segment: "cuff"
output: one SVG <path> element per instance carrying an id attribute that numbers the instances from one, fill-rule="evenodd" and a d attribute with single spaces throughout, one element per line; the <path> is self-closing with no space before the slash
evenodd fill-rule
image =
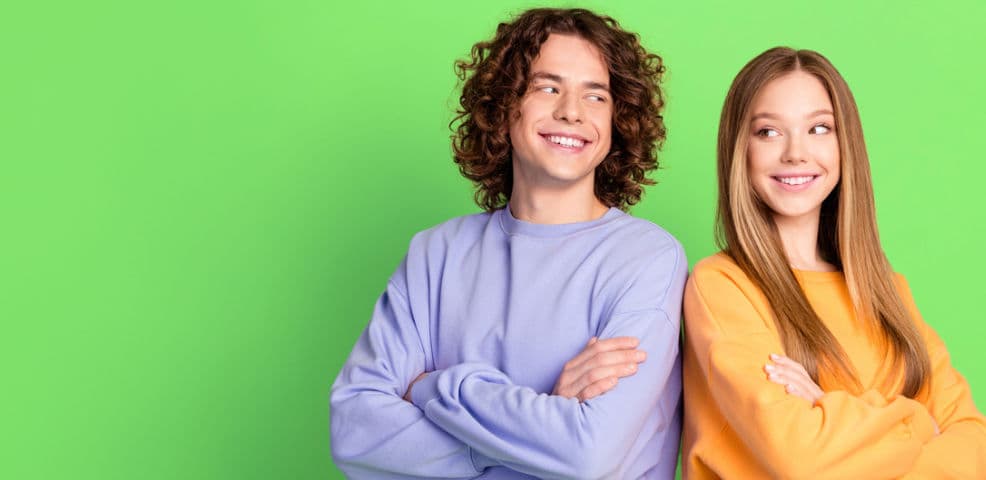
<path id="1" fill-rule="evenodd" d="M 441 371 L 442 370 L 430 372 L 414 384 L 411 390 L 411 400 L 413 404 L 423 411 L 427 403 L 431 400 L 437 398 L 439 394 L 437 385 Z"/>

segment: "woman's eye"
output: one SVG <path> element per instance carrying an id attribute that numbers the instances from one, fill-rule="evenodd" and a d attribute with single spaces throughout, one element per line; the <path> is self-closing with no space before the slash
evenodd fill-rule
<path id="1" fill-rule="evenodd" d="M 821 125 L 817 125 L 813 127 L 810 131 L 810 133 L 815 134 L 822 134 L 829 133 L 832 129 L 828 126 L 823 124 Z"/>
<path id="2" fill-rule="evenodd" d="M 764 137 L 774 137 L 779 136 L 779 132 L 771 128 L 760 128 L 756 133 L 757 136 Z"/>

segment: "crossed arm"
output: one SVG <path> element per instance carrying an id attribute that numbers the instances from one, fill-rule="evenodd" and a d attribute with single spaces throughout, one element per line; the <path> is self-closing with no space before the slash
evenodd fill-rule
<path id="1" fill-rule="evenodd" d="M 618 385 L 619 379 L 635 374 L 639 364 L 646 360 L 646 351 L 636 349 L 640 341 L 634 337 L 618 337 L 601 340 L 592 336 L 583 350 L 564 365 L 563 369 L 553 389 L 552 394 L 566 398 L 574 398 L 581 402 L 597 397 Z M 427 372 L 419 375 L 411 384 L 403 397 L 404 401 L 412 402 L 411 391 L 414 384 L 426 376 Z"/>
<path id="2" fill-rule="evenodd" d="M 678 353 L 680 299 L 666 302 L 672 314 L 655 308 L 614 313 L 599 335 L 606 340 L 591 340 L 582 352 L 567 363 L 551 395 L 538 393 L 528 387 L 514 384 L 508 376 L 489 365 L 474 363 L 461 364 L 420 375 L 434 368 L 428 364 L 428 325 L 416 322 L 401 283 L 392 281 L 376 306 L 373 317 L 332 388 L 331 401 L 332 450 L 335 463 L 351 477 L 394 478 L 473 478 L 492 466 L 501 466 L 543 478 L 602 477 L 619 467 L 642 428 L 668 428 L 675 412 L 665 412 L 656 406 L 671 377 Z M 679 298 L 684 281 L 684 264 L 674 277 Z M 647 352 L 648 361 L 638 364 L 641 352 Z M 666 418 L 652 422 L 655 412 Z"/>
<path id="3" fill-rule="evenodd" d="M 685 295 L 688 326 L 686 338 L 697 350 L 704 374 L 712 385 L 716 403 L 732 428 L 750 448 L 760 464 L 779 477 L 809 478 L 821 475 L 836 478 L 979 478 L 986 474 L 986 421 L 973 404 L 966 381 L 952 368 L 942 341 L 919 317 L 908 292 L 903 296 L 926 340 L 933 370 L 926 402 L 898 396 L 888 398 L 875 389 L 857 395 L 844 391 L 823 391 L 795 361 L 775 354 L 783 349 L 775 335 L 753 334 L 744 320 L 761 316 L 741 291 L 725 275 L 694 275 Z M 715 291 L 715 300 L 702 294 Z"/>

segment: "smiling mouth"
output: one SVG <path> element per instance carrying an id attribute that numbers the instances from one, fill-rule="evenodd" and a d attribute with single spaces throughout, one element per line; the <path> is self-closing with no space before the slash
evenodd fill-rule
<path id="1" fill-rule="evenodd" d="M 579 149 L 592 142 L 578 138 L 559 135 L 542 134 L 541 136 L 548 142 L 558 146 L 574 149 Z"/>
<path id="2" fill-rule="evenodd" d="M 807 175 L 803 176 L 797 176 L 777 177 L 779 176 L 772 177 L 774 180 L 785 185 L 792 186 L 799 186 L 804 185 L 818 178 L 818 175 Z"/>

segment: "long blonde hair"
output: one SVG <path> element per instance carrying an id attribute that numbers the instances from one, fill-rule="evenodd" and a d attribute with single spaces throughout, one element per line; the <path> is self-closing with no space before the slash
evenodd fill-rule
<path id="1" fill-rule="evenodd" d="M 923 390 L 930 374 L 930 361 L 923 340 L 896 290 L 893 271 L 879 242 L 869 165 L 860 119 L 855 101 L 844 79 L 826 58 L 814 51 L 777 47 L 764 52 L 746 64 L 734 80 L 725 100 L 720 121 L 717 150 L 719 192 L 716 232 L 718 246 L 736 262 L 764 293 L 771 307 L 787 356 L 802 364 L 815 382 L 819 384 L 819 371 L 825 371 L 859 388 L 860 384 L 840 344 L 812 308 L 790 267 L 769 208 L 754 192 L 748 175 L 747 154 L 752 103 L 756 94 L 771 80 L 798 70 L 814 75 L 825 87 L 833 105 L 840 157 L 841 177 L 834 191 L 823 202 L 818 235 L 818 247 L 822 258 L 842 269 L 857 318 L 882 335 L 893 356 L 892 370 L 897 371 L 904 365 L 903 394 L 913 398 Z"/>

